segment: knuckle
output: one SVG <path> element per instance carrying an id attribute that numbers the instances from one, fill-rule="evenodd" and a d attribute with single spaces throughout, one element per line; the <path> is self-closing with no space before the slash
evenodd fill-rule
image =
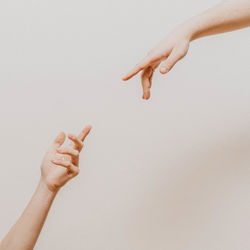
<path id="1" fill-rule="evenodd" d="M 75 176 L 79 175 L 80 171 L 80 169 L 76 167 L 74 169 L 74 174 Z"/>
<path id="2" fill-rule="evenodd" d="M 181 46 L 178 48 L 177 49 L 176 54 L 180 57 L 184 57 L 187 53 L 187 49 L 185 47 Z"/>
<path id="3" fill-rule="evenodd" d="M 65 150 L 65 154 L 70 154 L 72 152 L 72 148 L 71 147 L 67 147 Z"/>
<path id="4" fill-rule="evenodd" d="M 79 151 L 78 150 L 74 150 L 74 156 L 78 157 L 79 155 Z"/>
<path id="5" fill-rule="evenodd" d="M 62 160 L 58 158 L 54 161 L 58 164 L 62 164 Z"/>
<path id="6" fill-rule="evenodd" d="M 65 166 L 67 167 L 71 167 L 71 163 L 69 162 L 65 162 Z"/>
<path id="7" fill-rule="evenodd" d="M 171 50 L 165 50 L 161 52 L 158 57 L 160 60 L 162 58 L 163 59 L 167 58 L 171 52 Z"/>
<path id="8" fill-rule="evenodd" d="M 148 57 L 145 62 L 146 65 L 151 63 L 155 61 L 156 57 L 154 56 L 153 55 L 153 54 L 149 56 Z"/>
<path id="9" fill-rule="evenodd" d="M 178 58 L 183 58 L 185 55 L 186 54 L 184 50 L 179 50 L 177 53 Z"/>

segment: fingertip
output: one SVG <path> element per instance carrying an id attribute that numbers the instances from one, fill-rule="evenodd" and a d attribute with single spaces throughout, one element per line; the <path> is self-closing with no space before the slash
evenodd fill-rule
<path id="1" fill-rule="evenodd" d="M 127 75 L 121 79 L 124 81 L 127 81 L 131 79 L 136 73 L 131 74 Z"/>
<path id="2" fill-rule="evenodd" d="M 59 138 L 65 137 L 65 132 L 61 131 L 58 135 L 58 137 L 61 137 Z"/>
<path id="3" fill-rule="evenodd" d="M 160 67 L 160 72 L 161 74 L 165 74 L 169 72 L 170 71 L 166 68 L 162 67 L 161 69 Z"/>
<path id="4" fill-rule="evenodd" d="M 143 66 L 142 68 L 139 64 L 139 66 L 137 66 L 125 75 L 122 79 L 125 81 L 129 80 L 139 73 L 142 69 L 143 71 Z"/>
<path id="5" fill-rule="evenodd" d="M 151 97 L 148 95 L 144 96 L 142 98 L 143 100 L 147 100 Z"/>
<path id="6" fill-rule="evenodd" d="M 68 138 L 73 139 L 75 139 L 76 138 L 74 134 L 68 134 Z"/>
<path id="7" fill-rule="evenodd" d="M 87 129 L 89 132 L 92 128 L 92 125 L 88 125 L 84 128 Z"/>
<path id="8" fill-rule="evenodd" d="M 144 99 L 147 100 L 150 98 L 150 94 L 147 94 Z"/>
<path id="9" fill-rule="evenodd" d="M 147 100 L 150 98 L 150 89 L 146 89 L 144 93 L 144 99 Z"/>
<path id="10" fill-rule="evenodd" d="M 60 132 L 57 136 L 54 142 L 57 144 L 62 144 L 64 141 L 66 137 L 65 133 L 64 132 Z"/>
<path id="11" fill-rule="evenodd" d="M 79 136 L 80 136 L 80 138 L 81 140 L 85 138 L 90 132 L 92 128 L 92 126 L 91 125 L 87 125 L 82 131 Z"/>

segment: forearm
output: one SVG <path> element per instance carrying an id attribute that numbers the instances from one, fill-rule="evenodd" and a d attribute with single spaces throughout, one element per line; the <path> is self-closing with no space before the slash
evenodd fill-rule
<path id="1" fill-rule="evenodd" d="M 63 186 L 71 179 L 77 176 L 79 172 L 79 155 L 83 147 L 83 143 L 86 137 L 89 133 L 91 129 L 91 126 L 86 126 L 80 133 L 78 136 L 71 134 L 67 135 L 70 141 L 72 142 L 63 147 L 61 146 L 65 143 L 66 136 L 64 132 L 59 133 L 49 148 L 44 157 L 41 166 L 41 179 L 37 188 L 31 200 L 22 215 L 0 244 L 0 250 L 32 250 L 34 247 L 45 221 L 54 199 L 58 191 Z"/>
<path id="2" fill-rule="evenodd" d="M 11 229 L 0 245 L 0 250 L 32 250 L 37 240 L 42 228 L 45 221 L 48 213 L 56 194 L 55 192 L 51 192 L 41 180 L 31 200 L 23 213 L 19 219 L 16 223 Z"/>
<path id="3" fill-rule="evenodd" d="M 219 4 L 201 14 L 197 16 L 192 18 L 181 26 L 181 29 L 184 29 L 189 36 L 190 40 L 194 40 L 198 38 L 210 35 L 231 31 L 249 26 L 250 26 L 250 0 L 226 0 L 228 1 L 223 1 Z"/>

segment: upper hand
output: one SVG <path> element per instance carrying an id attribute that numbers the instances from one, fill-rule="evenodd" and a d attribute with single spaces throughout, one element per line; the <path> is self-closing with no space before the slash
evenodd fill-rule
<path id="1" fill-rule="evenodd" d="M 65 141 L 66 137 L 65 133 L 60 133 L 56 138 L 45 155 L 42 163 L 41 168 L 42 181 L 46 184 L 50 191 L 56 191 L 71 179 L 79 174 L 79 155 L 83 147 L 83 142 L 86 137 L 89 133 L 91 129 L 91 126 L 86 126 L 78 136 L 73 135 L 69 133 L 68 137 L 71 141 L 69 144 L 63 147 L 62 146 Z"/>
<path id="2" fill-rule="evenodd" d="M 127 74 L 123 78 L 124 81 L 127 81 L 141 71 L 142 71 L 141 77 L 141 81 L 143 90 L 143 94 L 142 98 L 146 100 L 150 98 L 150 90 L 152 82 L 153 73 L 158 66 L 160 66 L 160 73 L 165 74 L 171 70 L 176 63 L 180 60 L 187 54 L 189 47 L 190 39 L 189 35 L 185 31 L 185 29 L 180 28 L 170 34 L 161 42 L 153 49 L 149 52 L 147 56 L 140 62 Z"/>

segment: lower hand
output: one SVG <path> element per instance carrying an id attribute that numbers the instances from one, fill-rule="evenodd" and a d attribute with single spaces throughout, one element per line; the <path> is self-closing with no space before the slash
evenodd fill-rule
<path id="1" fill-rule="evenodd" d="M 72 141 L 67 145 L 63 147 L 62 146 L 65 141 L 66 136 L 63 132 L 58 135 L 45 155 L 41 167 L 41 177 L 43 181 L 50 191 L 55 192 L 58 190 L 71 179 L 79 174 L 79 155 L 83 147 L 83 143 L 86 137 L 89 133 L 91 129 L 91 126 L 86 126 L 78 136 L 73 135 L 69 133 L 68 138 Z"/>

